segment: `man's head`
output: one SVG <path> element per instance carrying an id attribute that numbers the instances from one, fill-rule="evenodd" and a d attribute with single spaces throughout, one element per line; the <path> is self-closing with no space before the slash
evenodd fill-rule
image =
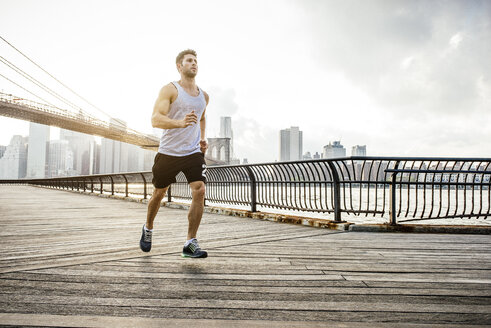
<path id="1" fill-rule="evenodd" d="M 197 59 L 197 52 L 191 49 L 186 49 L 188 50 L 181 51 L 176 58 L 176 66 L 178 71 L 184 76 L 194 78 L 196 75 L 198 70 Z"/>

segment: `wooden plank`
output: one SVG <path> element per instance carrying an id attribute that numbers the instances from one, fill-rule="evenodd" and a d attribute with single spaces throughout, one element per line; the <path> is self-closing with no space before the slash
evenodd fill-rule
<path id="1" fill-rule="evenodd" d="M 72 275 L 95 275 L 113 277 L 121 277 L 119 276 L 144 278 L 142 277 L 165 279 L 183 279 L 187 278 L 191 279 L 212 280 L 220 279 L 229 280 L 280 280 L 284 281 L 289 280 L 343 280 L 342 276 L 338 274 L 318 274 L 312 273 L 308 274 L 304 273 L 300 274 L 250 274 L 246 273 L 242 274 L 235 274 L 219 273 L 215 274 L 203 273 L 198 273 L 199 269 L 194 271 L 174 273 L 138 271 L 136 272 L 124 271 L 114 270 L 116 271 L 104 270 L 87 270 L 83 271 L 64 268 L 53 268 L 49 269 L 42 269 L 36 270 L 36 273 L 53 274 L 60 274 L 62 273 Z"/>
<path id="2" fill-rule="evenodd" d="M 424 313 L 450 313 L 473 314 L 491 314 L 491 304 L 484 305 L 446 304 L 402 302 L 398 303 L 392 302 L 385 303 L 379 302 L 361 302 L 356 300 L 348 302 L 316 301 L 296 301 L 258 300 L 216 299 L 212 298 L 200 299 L 192 299 L 161 298 L 149 298 L 153 296 L 147 292 L 147 298 L 100 297 L 73 295 L 68 296 L 62 295 L 51 296 L 43 295 L 32 295 L 2 294 L 3 302 L 11 304 L 17 303 L 28 304 L 74 305 L 143 307 L 176 308 L 187 308 L 191 306 L 198 308 L 229 309 L 261 309 L 265 310 L 324 311 L 350 311 Z"/>
<path id="3" fill-rule="evenodd" d="M 57 281 L 52 277 L 48 280 L 23 280 L 19 285 L 19 279 L 11 279 L 3 277 L 0 281 L 0 285 L 3 293 L 16 293 L 24 290 L 34 293 L 38 290 L 42 293 L 49 290 L 59 293 L 81 293 L 108 292 L 120 292 L 124 294 L 136 292 L 144 293 L 151 288 L 156 294 L 169 293 L 194 292 L 225 293 L 229 292 L 238 293 L 298 294 L 303 294 L 309 297 L 314 294 L 327 295 L 358 295 L 362 296 L 373 295 L 382 295 L 435 296 L 447 296 L 441 299 L 445 302 L 451 297 L 462 297 L 459 302 L 465 301 L 472 302 L 483 300 L 483 305 L 488 304 L 491 291 L 487 289 L 469 289 L 465 285 L 460 288 L 445 288 L 389 287 L 352 287 L 348 285 L 332 287 L 304 287 L 294 284 L 277 287 L 260 285 L 256 286 L 230 285 L 228 280 L 223 284 L 208 285 L 204 284 L 189 285 L 185 280 L 166 280 L 164 285 L 154 283 L 154 279 L 147 279 L 133 280 L 127 283 L 122 283 L 118 280 L 112 282 L 108 280 L 92 281 L 88 284 L 84 281 L 79 282 L 73 276 L 71 281 Z"/>
<path id="4" fill-rule="evenodd" d="M 322 328 L 326 327 L 326 321 L 299 320 L 285 321 L 280 318 L 277 320 L 261 320 L 262 318 L 255 320 L 238 320 L 235 318 L 229 320 L 223 319 L 180 319 L 154 316 L 148 318 L 108 315 L 104 316 L 98 315 L 47 315 L 16 313 L 0 313 L 0 321 L 7 325 L 24 326 L 63 327 L 93 327 L 97 328 L 116 327 L 124 328 L 129 327 L 163 327 L 178 328 L 183 327 L 206 328 L 282 328 L 286 327 L 295 328 Z M 394 327 L 394 322 L 365 322 L 335 321 L 329 320 L 329 327 L 336 328 L 345 328 L 349 327 L 358 328 L 390 328 Z M 405 328 L 479 328 L 490 326 L 478 325 L 454 324 L 449 323 L 437 324 L 433 323 L 431 324 L 398 322 L 396 327 Z"/>

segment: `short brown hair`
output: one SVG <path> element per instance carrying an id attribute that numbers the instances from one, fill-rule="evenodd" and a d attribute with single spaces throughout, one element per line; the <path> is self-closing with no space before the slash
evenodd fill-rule
<path id="1" fill-rule="evenodd" d="M 182 61 L 185 55 L 190 54 L 195 56 L 196 58 L 197 56 L 197 54 L 195 50 L 190 49 L 186 49 L 186 50 L 181 51 L 176 58 L 176 65 L 178 64 L 182 64 Z"/>

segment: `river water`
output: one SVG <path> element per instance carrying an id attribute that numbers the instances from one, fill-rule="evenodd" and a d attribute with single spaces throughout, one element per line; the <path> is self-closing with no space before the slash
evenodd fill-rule
<path id="1" fill-rule="evenodd" d="M 490 198 L 490 189 L 469 189 L 465 190 L 420 188 L 397 189 L 396 200 L 398 215 L 398 222 L 402 223 L 406 220 L 425 218 L 424 220 L 408 221 L 407 223 L 458 225 L 491 225 Z M 343 220 L 355 223 L 385 223 L 389 221 L 390 198 L 390 188 L 361 186 L 352 188 L 346 187 L 341 189 L 341 204 Z M 289 188 L 270 186 L 259 186 L 257 192 L 257 203 L 274 203 L 278 205 L 314 209 L 333 209 L 333 199 L 330 188 L 312 187 L 301 187 Z M 225 185 L 220 187 L 216 186 L 209 186 L 207 190 L 207 205 L 250 210 L 250 192 L 247 185 L 239 188 Z M 258 205 L 257 211 L 334 220 L 334 214 L 327 212 L 305 211 Z M 143 198 L 143 184 L 133 184 L 128 188 L 132 197 Z M 188 187 L 173 185 L 174 190 L 172 194 L 176 196 L 180 193 L 187 193 Z M 473 217 L 457 218 L 425 219 L 446 216 L 456 215 L 467 214 Z M 247 202 L 247 205 L 232 204 L 223 200 L 241 200 Z M 356 215 L 345 211 L 358 211 L 374 211 L 378 213 L 363 213 Z M 115 185 L 116 193 L 124 193 L 124 185 Z M 190 202 L 185 199 L 174 197 L 172 201 L 185 202 Z M 153 190 L 150 184 L 148 191 L 149 196 Z M 214 202 L 210 199 L 221 199 Z M 488 219 L 483 218 L 487 213 Z"/>

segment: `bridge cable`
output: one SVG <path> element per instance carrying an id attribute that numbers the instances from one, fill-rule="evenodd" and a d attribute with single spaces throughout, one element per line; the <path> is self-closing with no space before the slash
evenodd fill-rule
<path id="1" fill-rule="evenodd" d="M 57 82 L 77 96 L 88 104 L 94 108 L 98 110 L 105 115 L 110 118 L 112 118 L 111 116 L 96 106 L 91 103 L 86 99 L 67 86 L 56 78 L 51 74 L 44 69 L 39 65 L 32 60 L 0 35 L 0 39 L 1 39 L 11 47 L 19 53 L 33 64 L 44 72 L 52 78 Z M 116 125 L 118 125 L 126 129 L 127 128 L 116 119 Z"/>
<path id="2" fill-rule="evenodd" d="M 47 92 L 59 100 L 73 108 L 82 112 L 85 113 L 85 111 L 81 108 L 75 104 L 74 104 L 45 85 L 28 74 L 6 59 L 4 57 L 0 56 L 0 61 L 19 74 L 45 91 Z M 91 115 L 86 115 L 89 116 Z"/>
<path id="3" fill-rule="evenodd" d="M 55 107 L 57 107 L 46 100 L 35 94 L 23 87 L 19 84 L 11 80 L 0 73 L 0 76 L 27 92 L 51 106 Z"/>
<path id="4" fill-rule="evenodd" d="M 113 120 L 113 121 L 109 123 L 124 129 L 127 133 L 132 132 L 137 135 L 142 135 L 142 133 L 136 130 L 130 128 L 121 123 L 120 123 L 118 119 L 114 119 L 108 114 L 88 101 L 70 88 L 57 79 L 52 75 L 36 63 L 15 47 L 4 38 L 0 35 L 0 39 L 1 39 L 18 52 L 36 66 L 60 84 L 83 100 L 94 108 Z M 16 83 L 2 75 L 6 79 L 26 91 L 38 98 L 44 101 L 48 104 L 56 108 L 57 107 L 42 98 L 38 96 Z M 81 107 L 75 105 L 74 109 L 79 109 L 86 116 L 91 117 L 93 116 L 85 112 Z M 20 69 L 21 72 L 35 80 L 35 79 Z M 49 90 L 56 94 L 53 90 L 45 86 Z M 16 66 L 5 59 L 4 59 L 12 65 Z M 69 104 L 72 103 L 67 100 Z M 60 97 L 64 99 L 61 95 Z"/>

